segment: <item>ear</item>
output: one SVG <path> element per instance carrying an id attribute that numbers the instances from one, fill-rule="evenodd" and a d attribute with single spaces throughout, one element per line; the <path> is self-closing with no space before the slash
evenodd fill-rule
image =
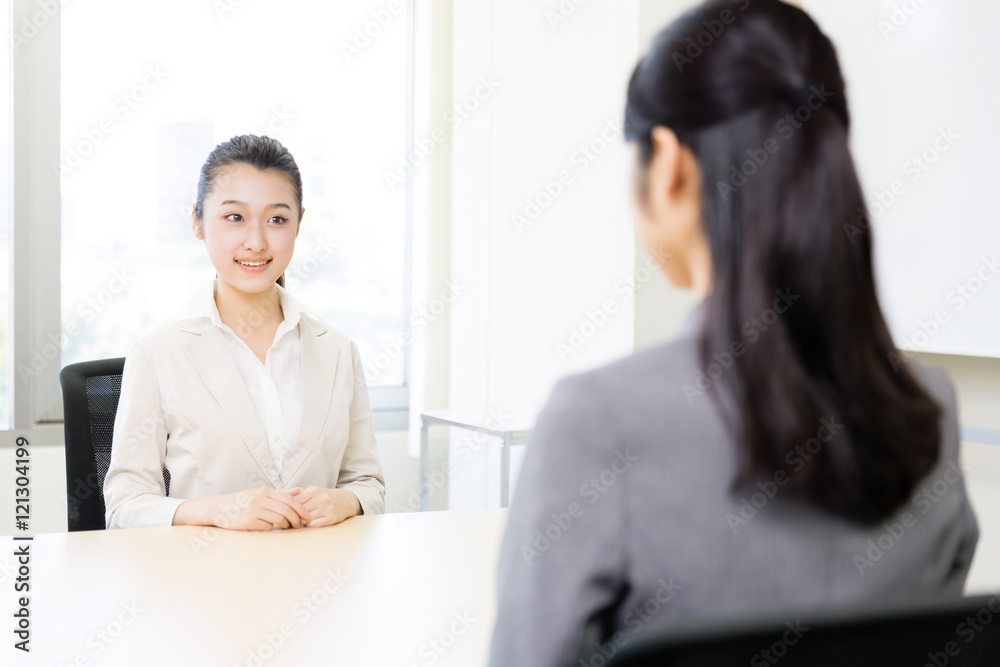
<path id="1" fill-rule="evenodd" d="M 650 181 L 653 196 L 673 195 L 683 183 L 682 146 L 674 131 L 664 126 L 655 126 L 651 133 L 653 145 L 653 152 L 649 167 Z"/>
<path id="2" fill-rule="evenodd" d="M 193 203 L 191 212 L 192 222 L 192 229 L 196 238 L 200 239 L 204 238 L 202 233 L 201 226 L 201 222 L 197 216 L 196 211 L 196 205 Z"/>

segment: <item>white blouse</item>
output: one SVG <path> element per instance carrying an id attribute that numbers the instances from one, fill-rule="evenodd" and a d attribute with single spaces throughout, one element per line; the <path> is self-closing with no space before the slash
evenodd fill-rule
<path id="1" fill-rule="evenodd" d="M 297 437 L 302 415 L 302 380 L 300 335 L 298 326 L 301 312 L 307 311 L 303 304 L 276 283 L 284 318 L 277 328 L 274 339 L 267 351 L 263 364 L 240 336 L 221 320 L 215 300 L 217 280 L 213 280 L 209 289 L 205 289 L 204 312 L 216 326 L 221 328 L 238 365 L 267 435 L 269 448 L 279 472 L 284 459 Z"/>

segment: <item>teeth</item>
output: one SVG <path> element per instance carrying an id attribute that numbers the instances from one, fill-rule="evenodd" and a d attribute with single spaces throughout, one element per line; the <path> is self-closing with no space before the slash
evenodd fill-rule
<path id="1" fill-rule="evenodd" d="M 256 267 L 265 265 L 268 261 L 255 263 L 251 262 L 240 262 L 237 260 L 239 263 L 245 266 Z"/>

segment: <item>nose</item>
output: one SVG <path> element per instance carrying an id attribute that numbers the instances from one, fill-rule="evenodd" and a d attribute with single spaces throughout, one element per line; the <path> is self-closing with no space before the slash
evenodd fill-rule
<path id="1" fill-rule="evenodd" d="M 249 251 L 258 254 L 262 252 L 266 249 L 267 245 L 263 229 L 263 225 L 259 220 L 246 225 L 246 233 L 244 241 L 244 247 Z"/>

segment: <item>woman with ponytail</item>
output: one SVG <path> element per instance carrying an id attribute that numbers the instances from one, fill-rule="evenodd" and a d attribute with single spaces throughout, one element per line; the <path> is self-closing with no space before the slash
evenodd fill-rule
<path id="1" fill-rule="evenodd" d="M 365 377 L 357 345 L 344 333 L 322 321 L 284 288 L 284 271 L 290 263 L 303 214 L 301 174 L 290 152 L 277 139 L 243 134 L 217 145 L 203 165 L 192 210 L 192 232 L 204 244 L 217 274 L 170 321 L 141 337 L 126 356 L 108 471 L 103 485 L 107 528 L 206 525 L 245 531 L 330 526 L 354 515 L 383 513 L 385 491 Z"/>
<path id="2" fill-rule="evenodd" d="M 637 633 L 682 619 L 736 615 L 910 596 L 960 595 L 979 533 L 959 468 L 955 393 L 946 374 L 936 367 L 909 362 L 896 350 L 876 296 L 871 233 L 867 232 L 865 203 L 848 146 L 850 119 L 845 88 L 833 45 L 804 11 L 777 0 L 705 2 L 663 29 L 634 71 L 627 89 L 625 130 L 635 152 L 633 207 L 637 233 L 673 284 L 694 290 L 701 299 L 674 340 L 595 370 L 564 378 L 554 387 L 526 451 L 500 556 L 498 612 L 491 665 L 598 665 Z M 688 49 L 692 38 L 717 22 L 724 28 L 699 52 Z"/>

